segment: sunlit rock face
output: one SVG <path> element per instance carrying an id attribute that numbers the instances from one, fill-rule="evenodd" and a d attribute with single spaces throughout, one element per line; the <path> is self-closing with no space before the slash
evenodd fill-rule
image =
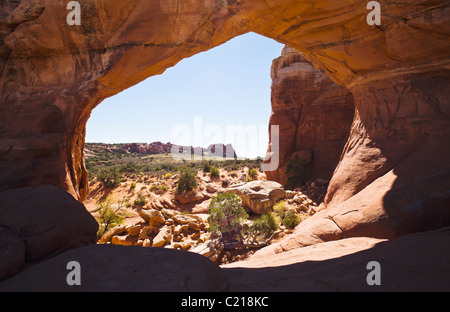
<path id="1" fill-rule="evenodd" d="M 265 171 L 268 180 L 276 181 L 291 188 L 286 172 L 288 162 L 297 156 L 299 161 L 303 161 L 308 171 L 305 179 L 313 180 L 319 178 L 327 180 L 331 179 L 333 172 L 339 161 L 344 146 L 348 138 L 354 114 L 354 104 L 353 95 L 345 88 L 332 81 L 325 73 L 313 67 L 298 50 L 286 46 L 283 50 L 281 56 L 273 61 L 271 72 L 272 81 L 271 92 L 272 111 L 268 127 L 279 125 L 279 166 L 275 171 Z M 270 141 L 270 153 L 272 145 Z"/>
<path id="2" fill-rule="evenodd" d="M 0 191 L 34 185 L 51 184 L 59 186 L 81 201 L 87 196 L 88 186 L 83 152 L 86 123 L 93 108 L 103 100 L 153 75 L 160 74 L 183 59 L 221 44 L 240 34 L 252 31 L 286 44 L 302 52 L 305 59 L 352 93 L 355 101 L 355 115 L 347 141 L 330 183 L 324 204 L 326 215 L 310 218 L 328 223 L 314 235 L 320 240 L 329 240 L 344 236 L 364 235 L 382 237 L 398 236 L 408 232 L 438 227 L 449 222 L 450 149 L 449 144 L 449 63 L 450 3 L 446 1 L 420 1 L 410 0 L 381 3 L 381 26 L 370 26 L 366 21 L 368 1 L 230 0 L 167 0 L 81 1 L 81 26 L 67 25 L 67 1 L 39 0 L 9 0 L 0 7 Z"/>

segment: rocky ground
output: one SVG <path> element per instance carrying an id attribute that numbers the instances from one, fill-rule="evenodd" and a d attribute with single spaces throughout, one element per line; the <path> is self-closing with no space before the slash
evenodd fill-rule
<path id="1" fill-rule="evenodd" d="M 123 223 L 110 227 L 103 235 L 99 235 L 98 243 L 130 246 L 159 247 L 192 251 L 203 255 L 220 264 L 230 263 L 245 260 L 261 247 L 244 248 L 225 250 L 219 248 L 211 239 L 211 234 L 208 230 L 208 206 L 212 198 L 220 193 L 227 192 L 250 185 L 248 176 L 249 168 L 244 167 L 238 170 L 231 171 L 220 169 L 220 177 L 214 178 L 200 170 L 197 175 L 197 187 L 194 191 L 182 196 L 176 195 L 175 191 L 178 180 L 178 173 L 168 174 L 164 176 L 153 176 L 133 175 L 123 176 L 123 181 L 118 187 L 106 188 L 99 182 L 91 182 L 91 191 L 87 199 L 84 203 L 88 210 L 97 220 L 99 219 L 101 203 L 106 203 L 123 218 Z M 320 202 L 326 192 L 326 181 L 310 181 L 304 187 L 289 191 L 282 189 L 280 184 L 274 183 L 275 187 L 280 189 L 282 195 L 276 198 L 272 198 L 272 203 L 283 201 L 286 212 L 293 209 L 302 221 L 315 213 Z M 251 185 L 255 184 L 251 193 L 261 192 L 261 183 L 267 183 L 265 174 L 257 172 Z M 270 242 L 275 243 L 293 231 L 281 226 Z M 235 192 L 244 201 L 254 195 Z M 250 220 L 256 216 L 246 204 Z"/>

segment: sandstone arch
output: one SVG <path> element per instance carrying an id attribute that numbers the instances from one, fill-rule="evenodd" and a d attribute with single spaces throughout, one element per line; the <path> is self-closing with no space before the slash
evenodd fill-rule
<path id="1" fill-rule="evenodd" d="M 69 26 L 66 22 L 66 1 L 42 0 L 7 0 L 0 9 L 0 170 L 1 178 L 0 191 L 32 185 L 49 184 L 58 185 L 82 201 L 87 193 L 87 176 L 83 158 L 85 126 L 91 110 L 104 99 L 152 75 L 159 74 L 182 59 L 221 44 L 238 35 L 252 31 L 289 45 L 301 51 L 315 66 L 324 70 L 333 80 L 349 89 L 355 98 L 356 112 L 350 136 L 331 181 L 325 203 L 326 208 L 299 231 L 297 238 L 282 244 L 281 249 L 348 236 L 363 235 L 381 237 L 393 237 L 414 231 L 439 227 L 449 223 L 450 165 L 449 128 L 449 63 L 450 5 L 448 1 L 385 1 L 382 5 L 382 26 L 369 26 L 366 22 L 366 1 L 225 0 L 173 0 L 125 1 L 89 0 L 80 1 L 82 9 L 82 26 Z"/>

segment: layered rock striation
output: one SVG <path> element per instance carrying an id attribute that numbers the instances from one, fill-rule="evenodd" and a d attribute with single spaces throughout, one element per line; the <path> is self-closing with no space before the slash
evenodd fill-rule
<path id="1" fill-rule="evenodd" d="M 268 127 L 279 125 L 279 165 L 276 170 L 265 172 L 268 179 L 279 182 L 283 185 L 289 184 L 286 172 L 288 161 L 297 155 L 299 160 L 308 166 L 308 179 L 320 178 L 330 180 L 339 161 L 344 145 L 348 138 L 354 114 L 354 102 L 352 94 L 345 88 L 332 81 L 324 72 L 314 68 L 310 62 L 306 60 L 303 54 L 297 50 L 286 46 L 283 50 L 281 56 L 273 61 L 271 72 L 272 82 L 271 93 L 272 111 Z M 268 151 L 272 153 L 272 137 Z"/>

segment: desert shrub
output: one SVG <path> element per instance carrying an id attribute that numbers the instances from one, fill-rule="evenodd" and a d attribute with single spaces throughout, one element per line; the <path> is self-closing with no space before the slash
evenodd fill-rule
<path id="1" fill-rule="evenodd" d="M 113 167 L 113 168 L 104 169 L 100 170 L 100 171 L 97 176 L 97 180 L 101 182 L 105 187 L 116 187 L 120 185 L 121 181 L 121 176 L 119 171 L 117 168 Z"/>
<path id="2" fill-rule="evenodd" d="M 286 207 L 285 208 L 285 203 L 284 201 L 280 201 L 273 205 L 273 210 L 276 214 L 277 215 L 282 219 L 284 219 L 285 215 L 285 211 Z"/>
<path id="3" fill-rule="evenodd" d="M 113 206 L 114 202 L 112 198 L 108 197 L 107 199 L 99 204 L 97 209 L 98 213 L 97 221 L 99 224 L 99 228 L 97 234 L 97 238 L 99 239 L 103 236 L 105 232 L 119 224 L 124 223 L 124 218 L 117 213 L 123 207 L 120 202 L 115 209 Z"/>
<path id="4" fill-rule="evenodd" d="M 222 193 L 212 198 L 210 205 L 208 206 L 209 214 L 208 221 L 210 226 L 209 229 L 211 233 L 220 232 L 225 245 L 225 247 L 235 244 L 239 245 L 242 244 L 243 237 L 241 232 L 243 227 L 243 223 L 248 217 L 248 216 L 241 204 L 242 202 L 240 198 L 234 194 L 226 193 Z"/>
<path id="5" fill-rule="evenodd" d="M 256 169 L 251 168 L 248 170 L 248 174 L 251 179 L 254 180 L 257 178 L 258 174 Z"/>
<path id="6" fill-rule="evenodd" d="M 150 190 L 151 191 L 153 192 L 156 193 L 160 190 L 159 189 L 158 185 L 153 183 L 152 185 L 151 183 Z"/>
<path id="7" fill-rule="evenodd" d="M 129 162 L 129 163 L 121 165 L 120 168 L 120 172 L 133 173 L 134 173 L 138 172 L 138 168 L 136 164 L 132 162 Z"/>
<path id="8" fill-rule="evenodd" d="M 293 211 L 290 211 L 285 214 L 282 224 L 287 228 L 290 229 L 294 229 L 301 221 L 300 217 Z"/>
<path id="9" fill-rule="evenodd" d="M 209 162 L 205 160 L 202 163 L 202 168 L 203 172 L 206 172 L 204 173 L 210 172 L 211 168 L 211 166 L 210 162 Z"/>
<path id="10" fill-rule="evenodd" d="M 136 183 L 134 182 L 133 181 L 130 185 L 130 191 L 135 189 L 136 187 Z"/>
<path id="11" fill-rule="evenodd" d="M 274 233 L 277 229 L 279 224 L 279 220 L 273 212 L 269 211 L 258 218 L 254 220 L 252 225 L 251 230 L 252 231 L 258 235 L 261 235 L 265 237 L 268 237 Z"/>
<path id="12" fill-rule="evenodd" d="M 220 176 L 220 172 L 217 166 L 213 166 L 215 167 L 211 167 L 210 172 L 210 177 L 213 178 L 218 178 Z"/>
<path id="13" fill-rule="evenodd" d="M 163 170 L 169 171 L 173 171 L 176 170 L 176 166 L 172 164 L 163 164 L 159 167 Z"/>
<path id="14" fill-rule="evenodd" d="M 176 191 L 179 194 L 183 192 L 187 192 L 192 190 L 197 187 L 196 177 L 197 173 L 194 169 L 187 167 L 185 167 L 180 169 L 180 171 L 178 183 Z"/>
<path id="15" fill-rule="evenodd" d="M 163 193 L 167 191 L 168 191 L 168 187 L 164 184 L 161 184 L 160 189 Z"/>
<path id="16" fill-rule="evenodd" d="M 164 175 L 165 180 L 166 179 L 168 179 L 173 175 L 171 173 L 168 173 Z"/>
<path id="17" fill-rule="evenodd" d="M 144 206 L 147 202 L 146 197 L 142 195 L 143 196 L 141 196 L 137 199 L 135 200 L 133 204 L 135 205 L 133 206 Z"/>
<path id="18" fill-rule="evenodd" d="M 298 155 L 294 155 L 296 156 L 290 158 L 286 167 L 287 185 L 288 187 L 293 188 L 305 184 L 308 178 L 310 170 L 310 167 L 306 164 L 306 160 L 302 159 L 299 159 Z"/>

